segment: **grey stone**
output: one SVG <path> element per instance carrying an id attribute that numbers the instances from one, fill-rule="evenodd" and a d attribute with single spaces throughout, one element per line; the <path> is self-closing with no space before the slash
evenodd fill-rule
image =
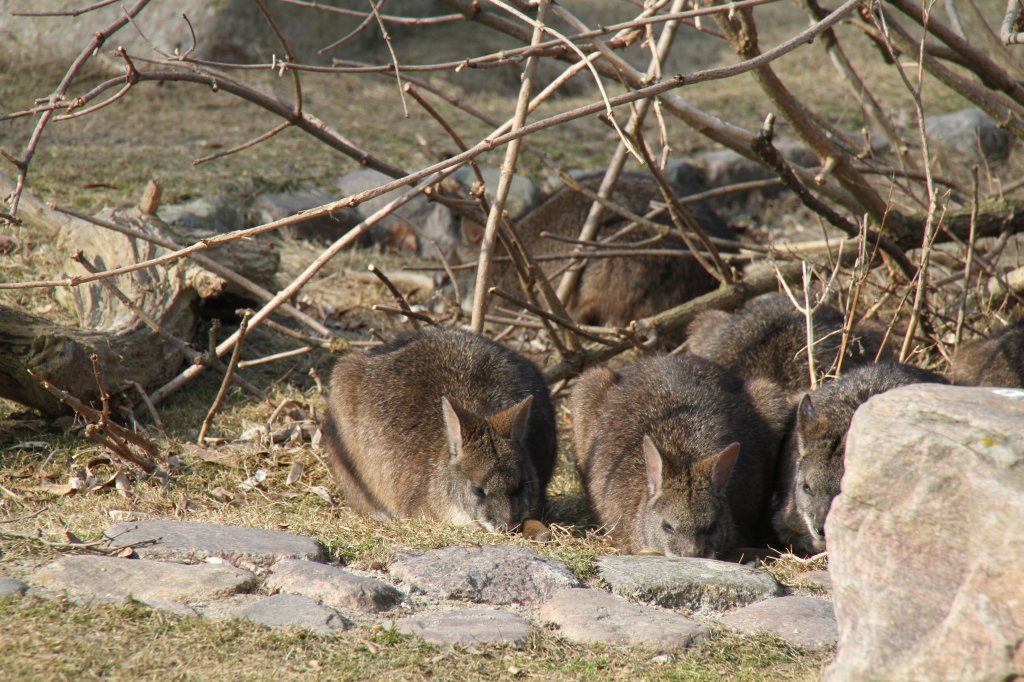
<path id="1" fill-rule="evenodd" d="M 723 624 L 745 633 L 769 632 L 776 635 L 790 644 L 807 648 L 818 648 L 831 646 L 836 643 L 837 633 L 836 619 L 831 602 L 825 599 L 803 596 L 785 596 L 755 603 L 725 614 L 719 619 Z"/>
<path id="2" fill-rule="evenodd" d="M 7 577 L 0 577 L 0 598 L 11 596 L 22 596 L 28 591 L 28 584 L 20 580 Z"/>
<path id="3" fill-rule="evenodd" d="M 168 224 L 190 232 L 198 232 L 209 235 L 225 232 L 243 227 L 241 214 L 235 202 L 223 196 L 212 195 L 197 198 L 181 204 L 172 204 L 158 208 L 157 215 Z"/>
<path id="4" fill-rule="evenodd" d="M 298 213 L 330 202 L 338 198 L 318 190 L 264 194 L 257 197 L 251 205 L 251 222 L 255 224 L 263 224 L 283 219 Z M 336 240 L 360 222 L 361 218 L 357 210 L 350 208 L 334 210 L 328 215 L 303 221 L 290 228 L 291 232 L 298 238 L 330 243 Z"/>
<path id="5" fill-rule="evenodd" d="M 681 615 L 657 607 L 634 604 L 600 590 L 591 589 L 560 590 L 540 607 L 540 616 L 543 621 L 558 625 L 561 635 L 570 640 L 587 643 L 600 643 L 624 646 L 633 646 L 665 650 L 683 649 L 697 644 L 709 635 L 709 628 Z"/>
<path id="6" fill-rule="evenodd" d="M 371 612 L 387 610 L 401 602 L 404 595 L 391 585 L 380 580 L 357 575 L 339 567 L 301 560 L 283 559 L 273 566 L 265 584 L 269 591 L 304 595 L 327 605 L 340 608 L 348 608 Z"/>
<path id="7" fill-rule="evenodd" d="M 139 27 L 126 26 L 114 35 L 99 52 L 99 56 L 123 68 L 123 61 L 107 57 L 118 45 L 124 45 L 132 55 L 151 55 L 154 48 L 169 53 L 191 51 L 191 57 L 235 62 L 258 61 L 281 47 L 256 5 L 248 0 L 181 0 L 171 3 L 150 3 L 132 22 Z M 52 60 L 62 63 L 72 61 L 90 41 L 95 33 L 125 15 L 117 2 L 74 18 L 66 16 L 68 5 L 62 0 L 14 0 L 3 4 L 6 11 L 0 12 L 0 45 L 20 62 L 29 63 Z M 296 59 L 303 63 L 329 63 L 330 57 L 341 56 L 335 50 L 325 56 L 317 54 L 320 48 L 353 31 L 359 24 L 359 19 L 310 9 L 275 12 L 275 20 Z M 379 32 L 362 31 L 346 43 L 345 58 L 376 62 L 381 49 Z M 436 0 L 388 0 L 388 12 L 409 16 L 429 16 L 443 13 L 446 9 Z M 394 24 L 389 26 L 389 33 L 398 40 L 415 38 L 425 32 Z M 13 16 L 11 10 L 64 12 L 65 16 L 41 17 Z M 438 49 L 439 39 L 430 31 L 419 41 Z M 194 45 L 190 25 L 199 39 Z M 182 99 L 189 97 L 190 90 L 183 90 Z M 190 24 L 183 21 L 182 13 L 187 14 Z M 462 53 L 454 51 L 451 59 Z"/>
<path id="8" fill-rule="evenodd" d="M 614 593 L 633 599 L 692 611 L 709 610 L 724 610 L 781 594 L 782 588 L 772 576 L 761 570 L 739 564 L 708 559 L 676 557 L 644 556 L 609 556 L 598 559 L 598 569 L 601 576 L 611 587 Z"/>
<path id="9" fill-rule="evenodd" d="M 188 605 L 177 602 L 162 599 L 148 598 L 146 599 L 136 599 L 141 603 L 151 608 L 180 617 L 199 617 L 199 612 L 194 608 Z"/>
<path id="10" fill-rule="evenodd" d="M 315 540 L 284 532 L 216 524 L 209 524 L 175 521 L 143 521 L 116 524 L 105 532 L 114 547 L 133 545 L 137 554 L 143 558 L 188 562 L 198 562 L 213 557 L 221 558 L 233 564 L 262 567 L 284 558 L 318 560 L 323 557 L 323 550 Z"/>
<path id="11" fill-rule="evenodd" d="M 751 181 L 772 179 L 776 177 L 772 171 L 761 163 L 751 160 L 730 149 L 708 151 L 700 155 L 698 160 L 704 166 L 708 185 L 713 188 Z M 810 168 L 816 167 L 818 163 L 816 156 L 797 142 L 782 139 L 775 142 L 776 147 L 790 164 Z M 731 194 L 723 200 L 715 200 L 727 203 L 745 203 L 752 198 L 778 194 L 780 189 L 738 192 Z"/>
<path id="12" fill-rule="evenodd" d="M 1008 156 L 1012 137 L 1008 131 L 998 127 L 995 121 L 987 114 L 976 108 L 969 108 L 959 111 L 925 118 L 925 127 L 929 141 L 977 161 L 986 161 L 993 162 L 1005 160 Z"/>
<path id="13" fill-rule="evenodd" d="M 344 618 L 334 609 L 322 606 L 309 597 L 290 594 L 278 594 L 260 600 L 236 612 L 234 616 L 273 628 L 290 626 L 299 627 L 322 633 L 328 633 L 349 628 L 352 624 Z"/>
<path id="14" fill-rule="evenodd" d="M 515 175 L 512 180 L 505 205 L 505 209 L 511 218 L 516 219 L 538 205 L 543 200 L 543 194 L 537 184 L 531 179 L 521 175 Z M 486 186 L 486 197 L 492 201 L 497 188 L 500 176 L 499 169 L 485 167 L 480 169 Z M 453 173 L 452 177 L 468 191 L 477 181 L 476 175 L 469 166 L 464 166 Z"/>
<path id="15" fill-rule="evenodd" d="M 187 565 L 145 560 L 133 560 L 110 557 L 81 555 L 65 557 L 42 568 L 30 578 L 32 584 L 64 591 L 74 596 L 124 598 L 130 597 L 141 601 L 158 600 L 184 603 L 218 598 L 251 588 L 257 580 L 251 573 L 234 567 L 204 564 Z"/>
<path id="16" fill-rule="evenodd" d="M 797 583 L 813 585 L 822 589 L 827 592 L 831 593 L 833 586 L 830 573 L 826 570 L 810 571 L 797 576 Z"/>
<path id="17" fill-rule="evenodd" d="M 453 547 L 428 551 L 406 551 L 398 554 L 388 568 L 391 575 L 403 581 L 413 589 L 435 598 L 456 599 L 495 604 L 530 603 L 541 601 L 561 587 L 579 587 L 579 582 L 560 561 L 543 557 L 525 548 L 509 546 L 483 546 L 474 548 Z"/>
<path id="18" fill-rule="evenodd" d="M 856 412 L 847 437 L 843 483 L 826 522 L 834 602 L 839 632 L 837 656 L 825 674 L 832 682 L 881 677 L 906 680 L 1010 679 L 1024 670 L 1024 506 L 1024 390 L 972 388 L 928 384 L 900 388 L 872 398 Z"/>
<path id="19" fill-rule="evenodd" d="M 459 609 L 450 611 L 428 613 L 395 620 L 395 627 L 400 633 L 418 636 L 430 642 L 440 644 L 457 644 L 465 646 L 475 644 L 507 644 L 519 647 L 523 645 L 528 634 L 529 625 L 525 619 L 510 611 L 494 609 Z"/>
<path id="20" fill-rule="evenodd" d="M 446 257 L 452 255 L 460 244 L 458 223 L 450 210 L 441 204 L 429 200 L 421 193 L 375 224 L 370 231 L 370 241 L 379 246 L 400 251 L 412 251 L 421 255 L 434 253 L 429 241 L 435 241 Z M 390 182 L 394 179 L 375 170 L 365 169 L 344 175 L 336 181 L 339 199 L 369 190 Z M 379 210 L 408 190 L 406 186 L 370 199 L 355 207 L 359 214 L 364 218 Z"/>

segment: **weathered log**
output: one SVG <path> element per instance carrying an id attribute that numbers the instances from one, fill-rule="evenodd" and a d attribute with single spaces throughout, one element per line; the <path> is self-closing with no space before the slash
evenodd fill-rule
<path id="1" fill-rule="evenodd" d="M 105 388 L 113 395 L 120 393 L 134 381 L 144 385 L 153 385 L 174 375 L 184 357 L 181 350 L 167 343 L 161 343 L 149 329 L 136 327 L 121 333 L 109 333 L 60 326 L 45 319 L 6 307 L 0 307 L 0 396 L 52 415 L 68 410 L 28 374 L 28 370 L 86 402 L 99 404 L 100 394 L 89 359 L 94 352 L 98 355 Z"/>
<path id="2" fill-rule="evenodd" d="M 118 277 L 57 289 L 57 298 L 78 314 L 80 328 L 66 327 L 16 309 L 0 307 L 0 395 L 51 415 L 67 409 L 28 374 L 28 370 L 87 403 L 95 403 L 101 394 L 89 358 L 94 352 L 98 357 L 104 387 L 114 398 L 137 383 L 151 388 L 176 375 L 184 359 L 193 359 L 199 354 L 188 346 L 198 324 L 198 300 L 233 292 L 227 281 L 187 259 L 131 272 Z M 52 210 L 26 193 L 19 216 L 38 236 L 57 240 L 62 250 L 77 257 L 68 261 L 66 271 L 68 277 L 86 274 L 87 268 L 104 270 L 140 262 L 168 252 L 163 247 Z M 270 282 L 278 264 L 278 255 L 265 245 L 242 242 L 208 252 L 209 257 L 243 273 L 259 273 L 249 278 Z M 173 231 L 155 216 L 145 215 L 135 208 L 105 212 L 105 220 L 141 233 L 174 240 Z"/>

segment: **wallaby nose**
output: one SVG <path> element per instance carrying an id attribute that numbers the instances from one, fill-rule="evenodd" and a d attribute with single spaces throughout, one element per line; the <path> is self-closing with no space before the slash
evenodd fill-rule
<path id="1" fill-rule="evenodd" d="M 823 523 L 817 525 L 815 529 L 819 537 L 824 538 L 825 536 L 825 529 L 824 522 L 821 522 Z"/>

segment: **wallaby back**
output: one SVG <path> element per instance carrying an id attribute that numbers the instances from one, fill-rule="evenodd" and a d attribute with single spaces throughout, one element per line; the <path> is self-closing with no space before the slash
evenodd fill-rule
<path id="1" fill-rule="evenodd" d="M 683 302 L 713 289 L 717 283 L 687 253 L 676 256 L 636 256 L 591 259 L 585 266 L 576 289 L 566 307 L 577 321 L 587 324 L 612 324 L 621 325 Z M 592 204 L 591 200 L 567 187 L 562 187 L 516 223 L 516 231 L 533 256 L 566 254 L 574 249 L 576 245 L 541 236 L 543 232 L 573 239 L 577 238 Z M 656 183 L 645 173 L 627 172 L 622 174 L 609 200 L 641 216 L 650 211 L 650 202 L 663 199 Z M 735 240 L 735 235 L 725 222 L 709 207 L 701 204 L 689 207 L 695 219 L 711 236 Z M 514 266 L 506 260 L 497 259 L 493 264 L 493 281 L 496 286 L 510 292 L 519 292 L 519 282 Z M 605 209 L 597 232 L 599 238 L 613 234 L 628 223 L 617 214 Z M 686 251 L 685 243 L 676 235 L 669 234 L 647 244 L 642 248 Z M 637 227 L 617 241 L 625 246 L 654 237 L 649 229 Z M 549 278 L 563 270 L 568 261 L 548 260 L 537 263 Z M 604 172 L 578 178 L 581 185 L 596 193 Z M 499 257 L 508 255 L 500 244 L 494 253 Z"/>
<path id="2" fill-rule="evenodd" d="M 952 382 L 961 385 L 1024 388 L 1024 316 L 1014 323 L 998 331 L 987 339 L 978 339 L 961 345 L 954 354 L 952 361 Z"/>
<path id="3" fill-rule="evenodd" d="M 504 530 L 540 513 L 556 456 L 555 416 L 543 377 L 532 363 L 509 349 L 468 331 L 436 327 L 413 331 L 367 353 L 346 355 L 334 367 L 322 438 L 332 472 L 350 505 L 359 512 L 387 517 L 428 518 L 460 524 L 477 523 L 489 530 Z"/>
<path id="4" fill-rule="evenodd" d="M 785 295 L 772 293 L 759 296 L 747 302 L 743 308 L 731 315 L 720 311 L 707 311 L 697 316 L 688 329 L 687 351 L 726 366 L 745 379 L 760 377 L 770 380 L 792 394 L 810 388 L 807 348 L 806 319 L 792 304 Z M 814 352 L 816 371 L 821 375 L 833 369 L 840 351 L 843 315 L 833 307 L 823 305 L 812 316 L 815 343 Z M 847 345 L 842 367 L 847 368 L 873 361 L 881 345 L 881 334 L 855 329 Z"/>
<path id="5" fill-rule="evenodd" d="M 775 406 L 768 410 L 774 423 L 755 407 L 752 397 L 738 378 L 711 362 L 691 356 L 663 356 L 645 359 L 618 373 L 606 367 L 589 370 L 578 380 L 571 397 L 576 461 L 592 510 L 617 547 L 627 553 L 650 551 L 671 555 L 711 557 L 745 543 L 756 542 L 762 534 L 783 425 L 777 416 L 785 414 L 785 403 L 776 395 Z"/>
<path id="6" fill-rule="evenodd" d="M 822 551 L 825 547 L 824 523 L 833 499 L 840 492 L 840 482 L 843 475 L 846 435 L 856 409 L 873 396 L 901 386 L 919 383 L 948 383 L 941 376 L 923 369 L 890 361 L 856 367 L 834 381 L 825 383 L 812 393 L 804 395 L 796 410 L 795 427 L 780 467 L 779 489 L 781 493 L 773 520 L 773 525 L 780 540 L 803 551 Z"/>

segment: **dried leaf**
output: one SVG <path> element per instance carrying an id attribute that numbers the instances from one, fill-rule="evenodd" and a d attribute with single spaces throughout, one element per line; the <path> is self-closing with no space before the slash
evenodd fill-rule
<path id="1" fill-rule="evenodd" d="M 320 497 L 330 504 L 331 500 L 332 502 L 330 493 L 327 489 L 321 486 L 308 486 L 307 489 L 310 492 Z"/>
<path id="2" fill-rule="evenodd" d="M 304 466 L 301 461 L 297 460 L 292 463 L 292 465 L 286 479 L 286 485 L 292 485 L 301 478 L 304 472 Z"/>
<path id="3" fill-rule="evenodd" d="M 317 427 L 314 433 L 311 438 L 311 445 L 315 448 L 319 449 L 322 437 L 322 431 Z"/>
<path id="4" fill-rule="evenodd" d="M 267 479 L 267 472 L 261 468 L 255 471 L 249 478 L 239 484 L 239 487 L 243 490 L 250 490 L 258 487 Z"/>
<path id="5" fill-rule="evenodd" d="M 130 497 L 131 488 L 131 484 L 127 476 L 123 471 L 119 471 L 115 477 L 115 485 L 116 489 L 123 497 L 128 498 Z"/>
<path id="6" fill-rule="evenodd" d="M 231 503 L 233 500 L 233 495 L 228 490 L 221 486 L 219 486 L 208 492 L 211 497 L 217 501 L 223 503 Z"/>
<path id="7" fill-rule="evenodd" d="M 57 496 L 66 496 L 74 493 L 78 490 L 67 484 L 56 484 L 53 483 L 36 486 L 26 486 L 16 488 L 19 490 L 31 492 L 43 492 Z"/>
<path id="8" fill-rule="evenodd" d="M 115 554 L 116 557 L 123 558 L 133 558 L 135 554 L 133 547 L 125 547 Z"/>
<path id="9" fill-rule="evenodd" d="M 185 444 L 185 449 L 193 456 L 203 461 L 229 468 L 242 468 L 241 458 L 237 452 L 232 450 L 220 450 L 202 447 L 194 444 Z M 169 462 L 169 467 L 173 469 L 175 467 Z"/>

